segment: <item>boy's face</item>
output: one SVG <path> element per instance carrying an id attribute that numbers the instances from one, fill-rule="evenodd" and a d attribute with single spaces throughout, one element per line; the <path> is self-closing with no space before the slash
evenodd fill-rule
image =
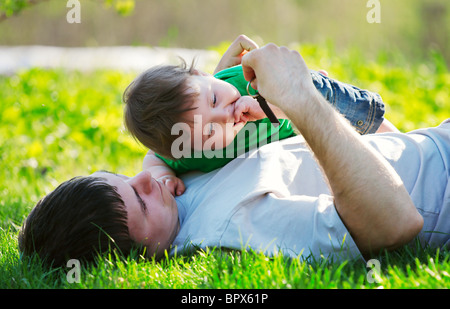
<path id="1" fill-rule="evenodd" d="M 242 98 L 238 90 L 231 84 L 215 78 L 211 75 L 200 72 L 191 76 L 188 83 L 190 91 L 197 93 L 198 95 L 192 106 L 194 109 L 185 113 L 184 117 L 192 121 L 191 130 L 191 144 L 194 150 L 211 150 L 224 148 L 232 142 L 236 135 L 244 126 L 245 122 L 241 121 L 239 115 L 235 115 L 235 106 Z M 201 135 L 201 145 L 198 143 Z"/>

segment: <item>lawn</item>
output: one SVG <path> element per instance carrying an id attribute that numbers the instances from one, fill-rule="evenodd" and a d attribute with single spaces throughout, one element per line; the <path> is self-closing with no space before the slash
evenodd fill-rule
<path id="1" fill-rule="evenodd" d="M 354 288 L 358 289 L 391 288 L 450 288 L 450 251 L 420 247 L 417 243 L 394 252 L 384 253 L 377 257 L 379 267 L 372 268 L 361 260 L 339 262 L 323 259 L 288 259 L 282 256 L 267 257 L 252 251 L 232 251 L 214 248 L 187 256 L 166 257 L 160 261 L 146 260 L 136 255 L 116 260 L 113 252 L 100 258 L 96 265 L 83 266 L 77 281 L 71 280 L 71 267 L 49 270 L 42 268 L 38 260 L 21 260 L 17 245 L 17 235 L 23 220 L 36 202 L 63 181 L 77 175 L 86 175 L 100 169 L 109 170 L 131 175 L 139 171 L 145 150 L 126 133 L 122 124 L 122 92 L 135 75 L 128 73 L 104 70 L 87 73 L 59 70 L 47 70 L 35 68 L 9 76 L 0 76 L 0 157 L 0 288 L 143 288 L 236 289 Z M 336 51 L 331 43 L 324 46 L 311 45 L 291 46 L 300 50 L 311 69 L 326 69 L 332 77 L 380 93 L 387 105 L 387 116 L 402 132 L 425 126 L 435 126 L 450 116 L 450 74 L 440 54 L 431 52 L 427 59 L 412 61 L 405 59 L 399 51 L 382 52 L 369 61 L 360 50 L 352 49 L 344 53 Z"/>

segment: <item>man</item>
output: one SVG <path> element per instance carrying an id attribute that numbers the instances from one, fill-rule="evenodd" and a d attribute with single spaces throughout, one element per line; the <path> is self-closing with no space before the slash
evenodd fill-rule
<path id="1" fill-rule="evenodd" d="M 95 247 L 99 252 L 109 247 L 118 248 L 126 254 L 134 244 L 143 244 L 150 255 L 154 253 L 159 256 L 166 250 L 182 250 L 192 244 L 200 246 L 221 246 L 240 249 L 247 246 L 270 253 L 279 250 L 288 255 L 369 255 L 383 249 L 393 249 L 408 243 L 418 234 L 424 242 L 440 246 L 449 244 L 450 191 L 448 184 L 450 149 L 450 121 L 438 127 L 409 134 L 395 133 L 362 137 L 315 91 L 306 64 L 297 52 L 270 44 L 244 55 L 242 62 L 246 79 L 251 81 L 256 75 L 253 85 L 268 101 L 282 109 L 301 132 L 301 136 L 269 144 L 249 153 L 245 159 L 238 158 L 219 170 L 207 174 L 186 176 L 187 191 L 175 201 L 167 188 L 153 179 L 147 170 L 131 178 L 100 171 L 86 178 L 79 178 L 63 184 L 39 203 L 25 223 L 20 236 L 20 249 L 25 254 L 37 252 L 58 264 L 64 264 L 65 259 L 87 257 L 94 251 L 92 246 L 100 241 L 90 243 L 82 239 L 103 238 L 102 246 Z M 105 212 L 114 212 L 115 222 L 101 220 Z M 82 234 L 81 221 L 92 227 L 90 235 Z M 420 233 L 423 226 L 425 231 L 440 232 L 430 234 Z M 60 221 L 54 219 L 55 213 L 66 214 L 57 216 Z"/>

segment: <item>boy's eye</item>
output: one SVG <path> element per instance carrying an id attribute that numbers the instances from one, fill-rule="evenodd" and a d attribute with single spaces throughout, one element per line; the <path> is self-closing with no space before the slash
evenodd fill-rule
<path id="1" fill-rule="evenodd" d="M 213 94 L 212 101 L 213 108 L 215 106 L 217 99 L 215 94 Z"/>

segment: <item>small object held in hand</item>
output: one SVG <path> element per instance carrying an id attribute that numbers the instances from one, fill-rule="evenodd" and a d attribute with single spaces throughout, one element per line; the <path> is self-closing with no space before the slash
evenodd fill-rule
<path id="1" fill-rule="evenodd" d="M 258 93 L 254 94 L 256 95 L 251 95 L 249 89 L 250 85 L 253 80 L 252 78 L 252 80 L 248 82 L 246 89 L 248 94 L 257 100 L 259 104 L 263 111 L 274 126 L 277 127 L 280 123 L 279 121 L 273 112 L 268 105 L 267 102 L 264 97 L 263 97 Z"/>

